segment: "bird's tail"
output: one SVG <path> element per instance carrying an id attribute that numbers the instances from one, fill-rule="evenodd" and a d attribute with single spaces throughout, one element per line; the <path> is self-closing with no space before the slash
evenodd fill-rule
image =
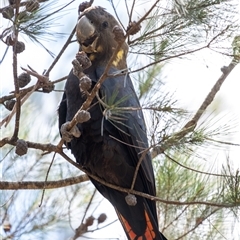
<path id="1" fill-rule="evenodd" d="M 140 236 L 135 233 L 133 228 L 125 218 L 116 210 L 118 216 L 121 223 L 128 238 L 128 240 L 167 240 L 159 231 L 157 226 L 156 221 L 152 216 L 152 214 L 150 213 L 148 208 L 145 208 L 144 213 L 145 214 L 146 226 L 145 230 L 141 236 Z M 136 225 L 138 220 L 139 219 L 136 219 Z"/>

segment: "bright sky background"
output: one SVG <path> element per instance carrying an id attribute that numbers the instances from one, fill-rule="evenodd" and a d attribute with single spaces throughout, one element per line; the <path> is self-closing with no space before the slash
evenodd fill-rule
<path id="1" fill-rule="evenodd" d="M 166 76 L 166 86 L 174 92 L 177 99 L 179 99 L 179 104 L 187 108 L 191 111 L 196 111 L 213 85 L 222 74 L 220 70 L 221 67 L 229 64 L 230 59 L 211 52 L 205 51 L 199 55 L 198 59 L 178 60 L 171 62 L 165 69 L 164 75 Z M 238 128 L 236 128 L 236 134 L 232 141 L 240 144 L 240 64 L 233 71 L 224 83 L 216 98 L 218 101 L 217 111 L 223 112 L 230 121 L 233 117 L 238 123 Z M 26 50 L 22 53 L 18 55 L 19 61 L 19 66 L 26 67 L 29 65 L 38 72 L 42 73 L 45 68 L 46 70 L 53 60 L 41 47 L 31 42 L 26 37 L 23 42 L 27 41 Z M 12 75 L 12 56 L 10 48 L 7 55 L 0 67 L 0 84 L 1 96 L 6 95 L 9 91 L 13 90 Z M 71 68 L 71 61 L 68 59 L 73 59 L 78 49 L 76 42 L 68 49 L 53 71 L 51 72 L 50 79 L 55 80 L 68 74 Z M 54 30 L 70 33 L 73 27 L 76 22 L 77 14 L 76 10 L 80 1 L 75 1 L 65 12 L 67 14 L 57 21 L 61 25 Z M 62 93 L 58 93 L 54 98 L 52 94 L 44 94 L 45 101 L 44 112 L 51 118 L 56 118 L 56 110 Z M 68 37 L 67 35 L 62 38 L 46 43 L 46 46 L 52 50 L 56 55 L 61 47 L 63 42 Z M 236 169 L 240 167 L 240 160 L 239 162 L 240 151 L 240 147 L 233 147 L 230 155 Z M 114 13 L 108 1 L 95 0 L 93 5 L 100 5 L 105 7 L 109 12 Z M 112 236 L 116 237 L 116 230 L 121 228 L 119 223 L 115 223 L 106 230 L 112 232 Z M 6 46 L 0 42 L 0 57 L 2 57 Z M 103 209 L 112 209 L 110 204 L 104 201 L 103 205 Z M 120 17 L 124 15 L 124 10 L 119 4 L 118 9 Z M 57 85 L 55 89 L 63 89 L 63 85 Z M 0 23 L 0 32 L 6 22 Z M 95 232 L 92 236 L 99 237 L 99 232 Z M 67 1 L 60 0 L 58 4 L 63 4 Z M 110 218 L 115 219 L 115 216 L 110 214 Z M 123 232 L 119 233 L 123 238 Z M 103 239 L 106 233 L 104 230 Z M 103 211 L 99 209 L 99 214 Z M 3 128 L 3 136 L 5 129 Z M 22 71 L 19 68 L 19 73 Z"/>

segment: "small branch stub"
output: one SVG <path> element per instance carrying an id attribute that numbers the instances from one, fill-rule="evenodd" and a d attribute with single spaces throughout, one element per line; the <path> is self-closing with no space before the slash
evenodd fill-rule
<path id="1" fill-rule="evenodd" d="M 221 72 L 222 70 L 223 74 L 226 74 L 228 70 L 228 67 L 227 66 L 223 66 L 222 68 L 221 66 Z"/>
<path id="2" fill-rule="evenodd" d="M 128 194 L 125 198 L 126 203 L 130 206 L 135 206 L 137 204 L 137 200 L 135 195 L 132 194 Z"/>
<path id="3" fill-rule="evenodd" d="M 92 226 L 94 222 L 95 218 L 92 216 L 91 216 L 87 218 L 85 222 L 86 226 L 89 227 L 87 226 Z"/>

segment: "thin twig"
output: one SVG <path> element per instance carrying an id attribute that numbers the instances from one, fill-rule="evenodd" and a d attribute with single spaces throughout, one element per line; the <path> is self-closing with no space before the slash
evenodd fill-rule
<path id="1" fill-rule="evenodd" d="M 24 103 L 28 98 L 29 98 L 32 93 L 45 84 L 49 83 L 49 79 L 47 76 L 39 74 L 29 66 L 28 66 L 31 70 L 26 69 L 22 67 L 21 68 L 30 75 L 31 75 L 37 78 L 38 80 L 36 84 L 33 87 L 29 88 L 29 92 L 26 92 L 25 90 L 24 94 L 21 95 L 21 94 L 18 87 L 18 95 L 16 90 L 15 89 L 15 94 L 17 101 L 17 102 L 9 115 L 3 119 L 0 123 L 0 128 L 5 122 L 5 126 L 6 128 L 8 124 L 16 112 L 17 115 L 17 111 L 18 101 L 20 101 L 20 108 Z"/>
<path id="2" fill-rule="evenodd" d="M 119 23 L 124 30 L 126 30 L 124 26 L 120 20 L 116 10 L 116 8 L 113 2 L 113 0 L 110 0 L 110 2 L 114 11 L 116 17 Z"/>
<path id="3" fill-rule="evenodd" d="M 86 215 L 91 205 L 95 195 L 97 191 L 95 188 L 94 191 L 89 201 L 85 210 L 80 224 L 78 228 L 76 229 L 75 230 L 75 234 L 72 239 L 72 240 L 76 240 L 77 239 L 85 233 L 88 232 L 88 228 L 84 222 Z"/>
<path id="4" fill-rule="evenodd" d="M 146 155 L 149 150 L 150 149 L 145 149 L 142 153 L 140 158 L 139 159 L 137 164 L 135 170 L 133 178 L 131 185 L 131 188 L 129 189 L 133 190 L 134 188 L 134 187 L 137 177 L 138 172 L 142 162 L 145 158 Z"/>
<path id="5" fill-rule="evenodd" d="M 131 5 L 131 10 L 129 16 L 129 24 L 133 21 L 131 20 L 133 15 L 133 11 L 136 1 L 137 0 L 133 0 L 132 7 Z M 158 1 L 157 0 L 157 2 L 158 2 Z"/>
<path id="6" fill-rule="evenodd" d="M 4 96 L 0 98 L 0 104 L 3 104 L 5 101 L 10 100 L 16 97 L 15 91 L 14 91 L 12 92 L 11 93 L 11 94 Z M 33 88 L 35 88 L 36 84 L 27 88 L 21 89 L 19 92 L 21 99 L 25 94 L 26 96 L 27 92 L 32 91 Z M 65 76 L 56 80 L 52 81 L 50 81 L 54 84 L 58 83 L 67 79 L 68 75 L 66 76 Z M 39 88 L 43 87 L 39 85 L 37 89 L 36 88 L 36 92 Z"/>
<path id="7" fill-rule="evenodd" d="M 218 92 L 223 83 L 226 79 L 227 77 L 234 68 L 236 65 L 237 64 L 232 61 L 226 69 L 222 75 L 217 81 L 207 96 L 198 110 L 194 116 L 184 127 L 185 128 L 187 128 L 194 125 L 196 126 L 196 124 L 202 115 L 205 111 L 207 107 L 211 104 L 215 96 Z"/>
<path id="8" fill-rule="evenodd" d="M 50 72 L 56 64 L 62 55 L 63 53 L 71 42 L 71 40 L 74 35 L 76 28 L 76 26 L 75 26 L 70 34 L 70 35 L 64 45 L 61 50 L 57 56 L 54 60 L 50 67 L 48 69 L 45 73 L 46 76 L 49 76 Z"/>
<path id="9" fill-rule="evenodd" d="M 7 127 L 7 126 L 11 120 L 15 113 L 16 113 L 16 119 L 17 117 L 17 104 L 16 102 L 10 114 L 6 117 L 0 122 L 0 128 L 5 122 L 5 127 Z M 21 107 L 24 103 L 30 96 L 38 87 L 38 84 L 36 84 L 32 89 L 32 90 L 26 93 L 22 98 L 21 100 L 21 96 L 20 94 L 17 96 L 20 96 L 15 99 L 18 99 L 20 101 L 20 105 Z M 14 137 L 13 139 L 15 139 Z"/>
<path id="10" fill-rule="evenodd" d="M 58 147 L 52 144 L 47 144 L 37 143 L 33 142 L 25 141 L 27 144 L 28 148 L 31 148 L 41 150 L 44 152 L 59 152 L 59 148 L 56 148 Z M 13 139 L 11 139 L 7 137 L 0 140 L 0 147 L 2 147 L 6 144 L 9 144 L 14 146 L 16 145 L 16 141 Z"/>
<path id="11" fill-rule="evenodd" d="M 198 228 L 201 223 L 212 215 L 216 212 L 222 208 L 220 207 L 219 207 L 217 208 L 212 211 L 207 215 L 206 216 L 202 216 L 202 222 L 201 220 L 198 224 L 197 222 L 194 227 L 193 227 L 189 230 L 177 238 L 173 240 L 178 240 L 182 239 L 187 235 L 192 232 L 197 228 Z"/>
<path id="12" fill-rule="evenodd" d="M 206 137 L 206 140 L 218 143 L 232 146 L 238 146 L 239 148 L 240 144 L 240 143 L 234 143 L 223 141 L 217 140 L 212 138 Z"/>
<path id="13" fill-rule="evenodd" d="M 48 76 L 39 74 L 29 66 L 28 67 L 32 70 L 29 70 L 25 68 L 21 67 L 22 71 L 23 70 L 30 75 L 31 75 L 37 78 L 40 83 L 45 83 L 49 82 L 49 78 Z"/>
<path id="14" fill-rule="evenodd" d="M 15 125 L 14 130 L 12 137 L 12 139 L 17 139 L 18 135 L 20 122 L 21 112 L 21 101 L 19 93 L 19 86 L 17 72 L 18 61 L 17 60 L 17 46 L 16 48 L 18 41 L 18 31 L 15 25 L 13 27 L 15 43 L 14 42 L 13 53 L 13 72 L 14 84 L 16 96 L 16 101 L 15 105 L 16 111 Z M 15 16 L 14 21 L 16 24 L 18 16 L 19 12 L 20 0 L 17 0 L 16 3 Z"/>
<path id="15" fill-rule="evenodd" d="M 118 221 L 120 220 L 117 219 L 101 227 L 98 227 L 92 230 L 88 230 L 88 232 L 96 232 L 94 231 L 100 230 L 109 226 Z M 116 240 L 119 240 L 119 238 L 116 238 Z M 111 238 L 111 240 L 115 239 L 113 238 Z M 100 240 L 99 237 L 98 239 Z"/>
<path id="16" fill-rule="evenodd" d="M 51 167 L 54 161 L 56 155 L 56 151 L 53 156 L 52 161 L 51 161 L 46 174 L 45 181 L 44 181 L 46 184 L 50 171 Z M 45 189 L 45 183 L 44 186 L 42 190 L 43 190 L 42 193 L 41 199 L 40 202 L 39 207 L 41 207 L 43 200 L 45 191 L 46 187 Z"/>
<path id="17" fill-rule="evenodd" d="M 92 203 L 94 197 L 97 191 L 96 188 L 95 188 L 92 195 L 90 200 L 89 201 L 87 206 L 83 215 L 82 220 L 79 226 L 75 231 L 75 233 L 72 239 L 73 240 L 75 240 L 82 236 L 84 233 L 88 232 L 88 228 L 87 224 L 86 224 L 83 222 Z"/>
<path id="18" fill-rule="evenodd" d="M 202 174 L 213 176 L 220 177 L 227 177 L 231 178 L 234 177 L 230 175 L 226 175 L 211 173 L 202 171 L 195 169 L 192 168 L 182 164 L 173 158 L 169 156 L 169 155 L 164 152 L 162 153 L 169 159 L 178 165 L 184 168 L 192 171 L 195 172 Z"/>

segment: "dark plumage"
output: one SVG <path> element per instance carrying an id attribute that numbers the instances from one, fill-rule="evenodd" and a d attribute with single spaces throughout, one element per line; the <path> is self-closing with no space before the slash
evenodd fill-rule
<path id="1" fill-rule="evenodd" d="M 99 103 L 97 99 L 94 100 L 90 109 L 91 119 L 84 123 L 76 125 L 82 134 L 78 139 L 74 137 L 68 145 L 77 161 L 80 165 L 90 173 L 95 175 L 108 182 L 126 188 L 130 188 L 137 163 L 142 156 L 144 158 L 140 167 L 134 189 L 152 195 L 156 195 L 154 176 L 151 160 L 150 152 L 144 150 L 148 149 L 148 144 L 144 119 L 139 102 L 133 87 L 130 77 L 127 75 L 108 77 L 102 85 L 99 92 L 99 96 L 105 104 Z M 85 10 L 80 16 L 76 31 L 81 50 L 85 51 L 92 62 L 92 66 L 83 72 L 92 80 L 92 86 L 94 86 L 102 74 L 113 52 L 117 45 L 112 30 L 118 23 L 113 16 L 108 13 L 101 7 L 92 7 Z M 158 240 L 166 239 L 158 230 L 158 223 L 155 202 L 138 196 L 136 206 L 129 206 L 126 202 L 125 198 L 127 194 L 114 190 L 103 185 L 93 179 L 90 179 L 102 195 L 110 201 L 115 208 L 129 240 L 153 239 Z M 66 122 L 71 120 L 87 97 L 79 91 L 79 79 L 71 72 L 66 83 L 65 90 L 59 109 L 59 127 Z M 127 67 L 126 60 L 128 45 L 124 43 L 110 69 L 109 74 L 113 74 Z M 132 110 L 122 109 L 125 107 L 132 107 Z"/>

